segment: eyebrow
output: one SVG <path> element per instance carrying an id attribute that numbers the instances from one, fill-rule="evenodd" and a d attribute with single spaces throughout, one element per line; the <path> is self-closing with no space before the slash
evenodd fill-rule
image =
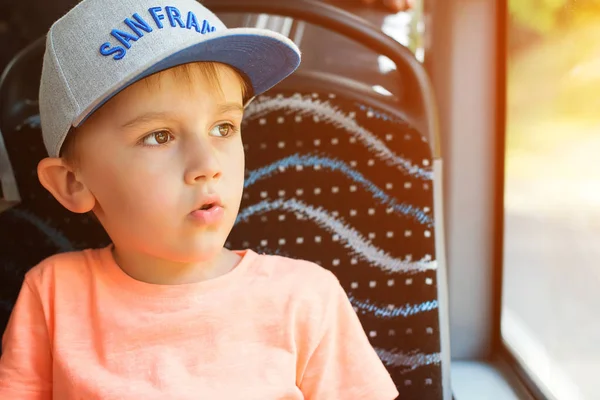
<path id="1" fill-rule="evenodd" d="M 169 114 L 164 112 L 149 112 L 137 117 L 122 125 L 123 128 L 126 128 L 134 126 L 138 124 L 144 123 L 161 119 L 167 119 L 169 116 Z"/>
<path id="2" fill-rule="evenodd" d="M 168 119 L 173 116 L 169 113 L 163 112 L 148 112 L 129 121 L 122 125 L 123 128 L 128 128 L 140 124 L 157 120 L 161 120 Z M 235 112 L 244 113 L 244 107 L 240 103 L 235 102 L 220 104 L 216 107 L 219 114 L 224 114 L 230 112 Z"/>
<path id="3" fill-rule="evenodd" d="M 244 113 L 244 108 L 242 104 L 235 102 L 229 102 L 231 103 L 226 103 L 218 105 L 218 110 L 221 114 L 233 111 L 237 112 Z"/>

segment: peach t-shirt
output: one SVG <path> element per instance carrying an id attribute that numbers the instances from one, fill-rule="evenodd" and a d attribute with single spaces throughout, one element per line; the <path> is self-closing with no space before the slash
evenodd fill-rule
<path id="1" fill-rule="evenodd" d="M 115 264 L 110 248 L 62 254 L 51 257 L 28 272 L 3 338 L 3 354 L 0 360 L 0 399 L 124 399 L 131 400 L 242 399 L 246 400 L 305 399 L 347 400 L 355 399 L 393 400 L 398 394 L 389 375 L 371 346 L 345 293 L 332 273 L 312 263 L 275 256 L 258 255 L 250 250 L 238 253 L 243 257 L 241 263 L 227 275 L 199 283 L 168 286 L 147 284 L 130 278 Z"/>

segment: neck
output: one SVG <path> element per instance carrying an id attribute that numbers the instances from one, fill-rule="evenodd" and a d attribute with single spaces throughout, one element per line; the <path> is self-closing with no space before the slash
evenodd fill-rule
<path id="1" fill-rule="evenodd" d="M 199 262 L 187 263 L 176 262 L 160 258 L 147 254 L 120 248 L 115 245 L 113 249 L 113 256 L 118 266 L 128 275 L 134 279 L 145 283 L 161 285 L 177 285 L 195 283 L 212 279 L 230 272 L 240 261 L 241 257 L 235 253 L 224 248 L 212 257 Z"/>

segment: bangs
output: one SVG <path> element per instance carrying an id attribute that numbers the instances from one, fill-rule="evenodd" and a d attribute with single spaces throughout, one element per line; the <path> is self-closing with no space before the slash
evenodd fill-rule
<path id="1" fill-rule="evenodd" d="M 160 79 L 166 74 L 172 74 L 177 80 L 183 80 L 187 83 L 192 83 L 193 77 L 199 75 L 208 81 L 216 91 L 222 91 L 218 70 L 219 67 L 224 67 L 233 71 L 238 79 L 242 89 L 242 96 L 244 106 L 253 96 L 253 92 L 251 82 L 244 73 L 228 65 L 212 62 L 196 62 L 182 65 L 165 70 L 145 78 L 144 81 L 149 86 L 160 86 Z"/>

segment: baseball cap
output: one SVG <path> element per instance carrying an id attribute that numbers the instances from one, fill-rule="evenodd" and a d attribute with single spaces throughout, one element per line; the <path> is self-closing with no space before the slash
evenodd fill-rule
<path id="1" fill-rule="evenodd" d="M 289 38 L 270 30 L 253 28 L 227 28 L 213 12 L 194 0 L 84 0 L 53 24 L 47 36 L 39 96 L 41 121 L 44 143 L 50 157 L 58 157 L 65 138 L 72 127 L 79 127 L 90 115 L 122 90 L 136 82 L 155 73 L 183 64 L 201 61 L 218 62 L 232 66 L 247 76 L 255 96 L 263 93 L 291 74 L 300 65 L 301 55 L 299 49 Z"/>

